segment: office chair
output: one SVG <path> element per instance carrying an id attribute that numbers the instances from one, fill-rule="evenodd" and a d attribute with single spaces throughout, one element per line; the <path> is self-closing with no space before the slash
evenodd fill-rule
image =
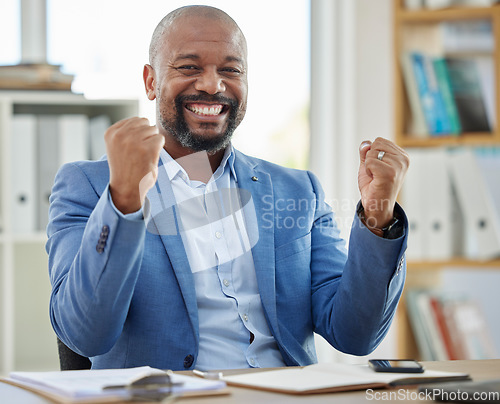
<path id="1" fill-rule="evenodd" d="M 86 357 L 80 355 L 76 353 L 70 349 L 58 338 L 57 339 L 58 350 L 60 366 L 60 370 L 76 370 L 91 369 L 91 361 Z"/>

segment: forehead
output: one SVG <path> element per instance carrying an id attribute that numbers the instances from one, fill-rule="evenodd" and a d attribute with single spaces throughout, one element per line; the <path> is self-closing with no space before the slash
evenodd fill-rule
<path id="1" fill-rule="evenodd" d="M 195 54 L 200 53 L 216 53 L 225 58 L 229 57 L 240 59 L 246 63 L 246 47 L 245 40 L 240 30 L 233 24 L 222 19 L 216 19 L 199 16 L 184 16 L 175 20 L 169 28 L 165 31 L 160 52 L 169 58 L 174 57 L 179 54 L 191 53 Z"/>

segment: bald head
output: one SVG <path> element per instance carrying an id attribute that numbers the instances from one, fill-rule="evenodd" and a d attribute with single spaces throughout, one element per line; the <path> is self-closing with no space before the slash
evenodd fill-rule
<path id="1" fill-rule="evenodd" d="M 223 24 L 229 27 L 233 27 L 240 34 L 243 45 L 246 51 L 246 40 L 241 30 L 235 21 L 225 12 L 217 8 L 209 6 L 193 5 L 195 6 L 185 6 L 172 11 L 162 19 L 155 29 L 151 41 L 149 51 L 149 62 L 153 67 L 154 65 L 156 57 L 160 49 L 165 36 L 176 23 L 182 19 L 188 19 L 191 17 L 200 17 Z"/>

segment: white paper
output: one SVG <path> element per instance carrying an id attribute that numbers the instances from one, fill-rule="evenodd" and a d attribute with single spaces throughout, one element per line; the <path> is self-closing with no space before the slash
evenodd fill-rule
<path id="1" fill-rule="evenodd" d="M 127 385 L 139 378 L 162 372 L 159 370 L 147 366 L 135 368 L 119 369 L 62 371 L 46 372 L 12 372 L 9 379 L 52 394 L 56 394 L 69 399 L 73 402 L 83 401 L 94 398 L 119 397 L 126 399 L 131 397 L 131 393 L 125 389 L 103 389 L 108 386 Z M 174 394 L 187 392 L 222 389 L 227 385 L 222 381 L 207 380 L 184 375 L 172 374 L 170 380 L 174 383 L 183 383 L 171 389 Z M 169 392 L 169 388 L 157 390 L 161 392 Z"/>

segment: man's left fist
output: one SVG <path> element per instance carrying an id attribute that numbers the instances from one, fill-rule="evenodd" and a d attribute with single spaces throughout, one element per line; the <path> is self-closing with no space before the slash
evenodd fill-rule
<path id="1" fill-rule="evenodd" d="M 360 165 L 358 173 L 358 184 L 361 195 L 361 202 L 364 208 L 364 215 L 366 224 L 370 227 L 381 229 L 387 226 L 392 220 L 394 216 L 394 208 L 398 194 L 402 186 L 407 171 L 409 166 L 409 156 L 403 149 L 387 139 L 381 138 L 377 138 L 374 142 L 366 141 L 362 142 L 359 149 L 360 157 Z"/>

